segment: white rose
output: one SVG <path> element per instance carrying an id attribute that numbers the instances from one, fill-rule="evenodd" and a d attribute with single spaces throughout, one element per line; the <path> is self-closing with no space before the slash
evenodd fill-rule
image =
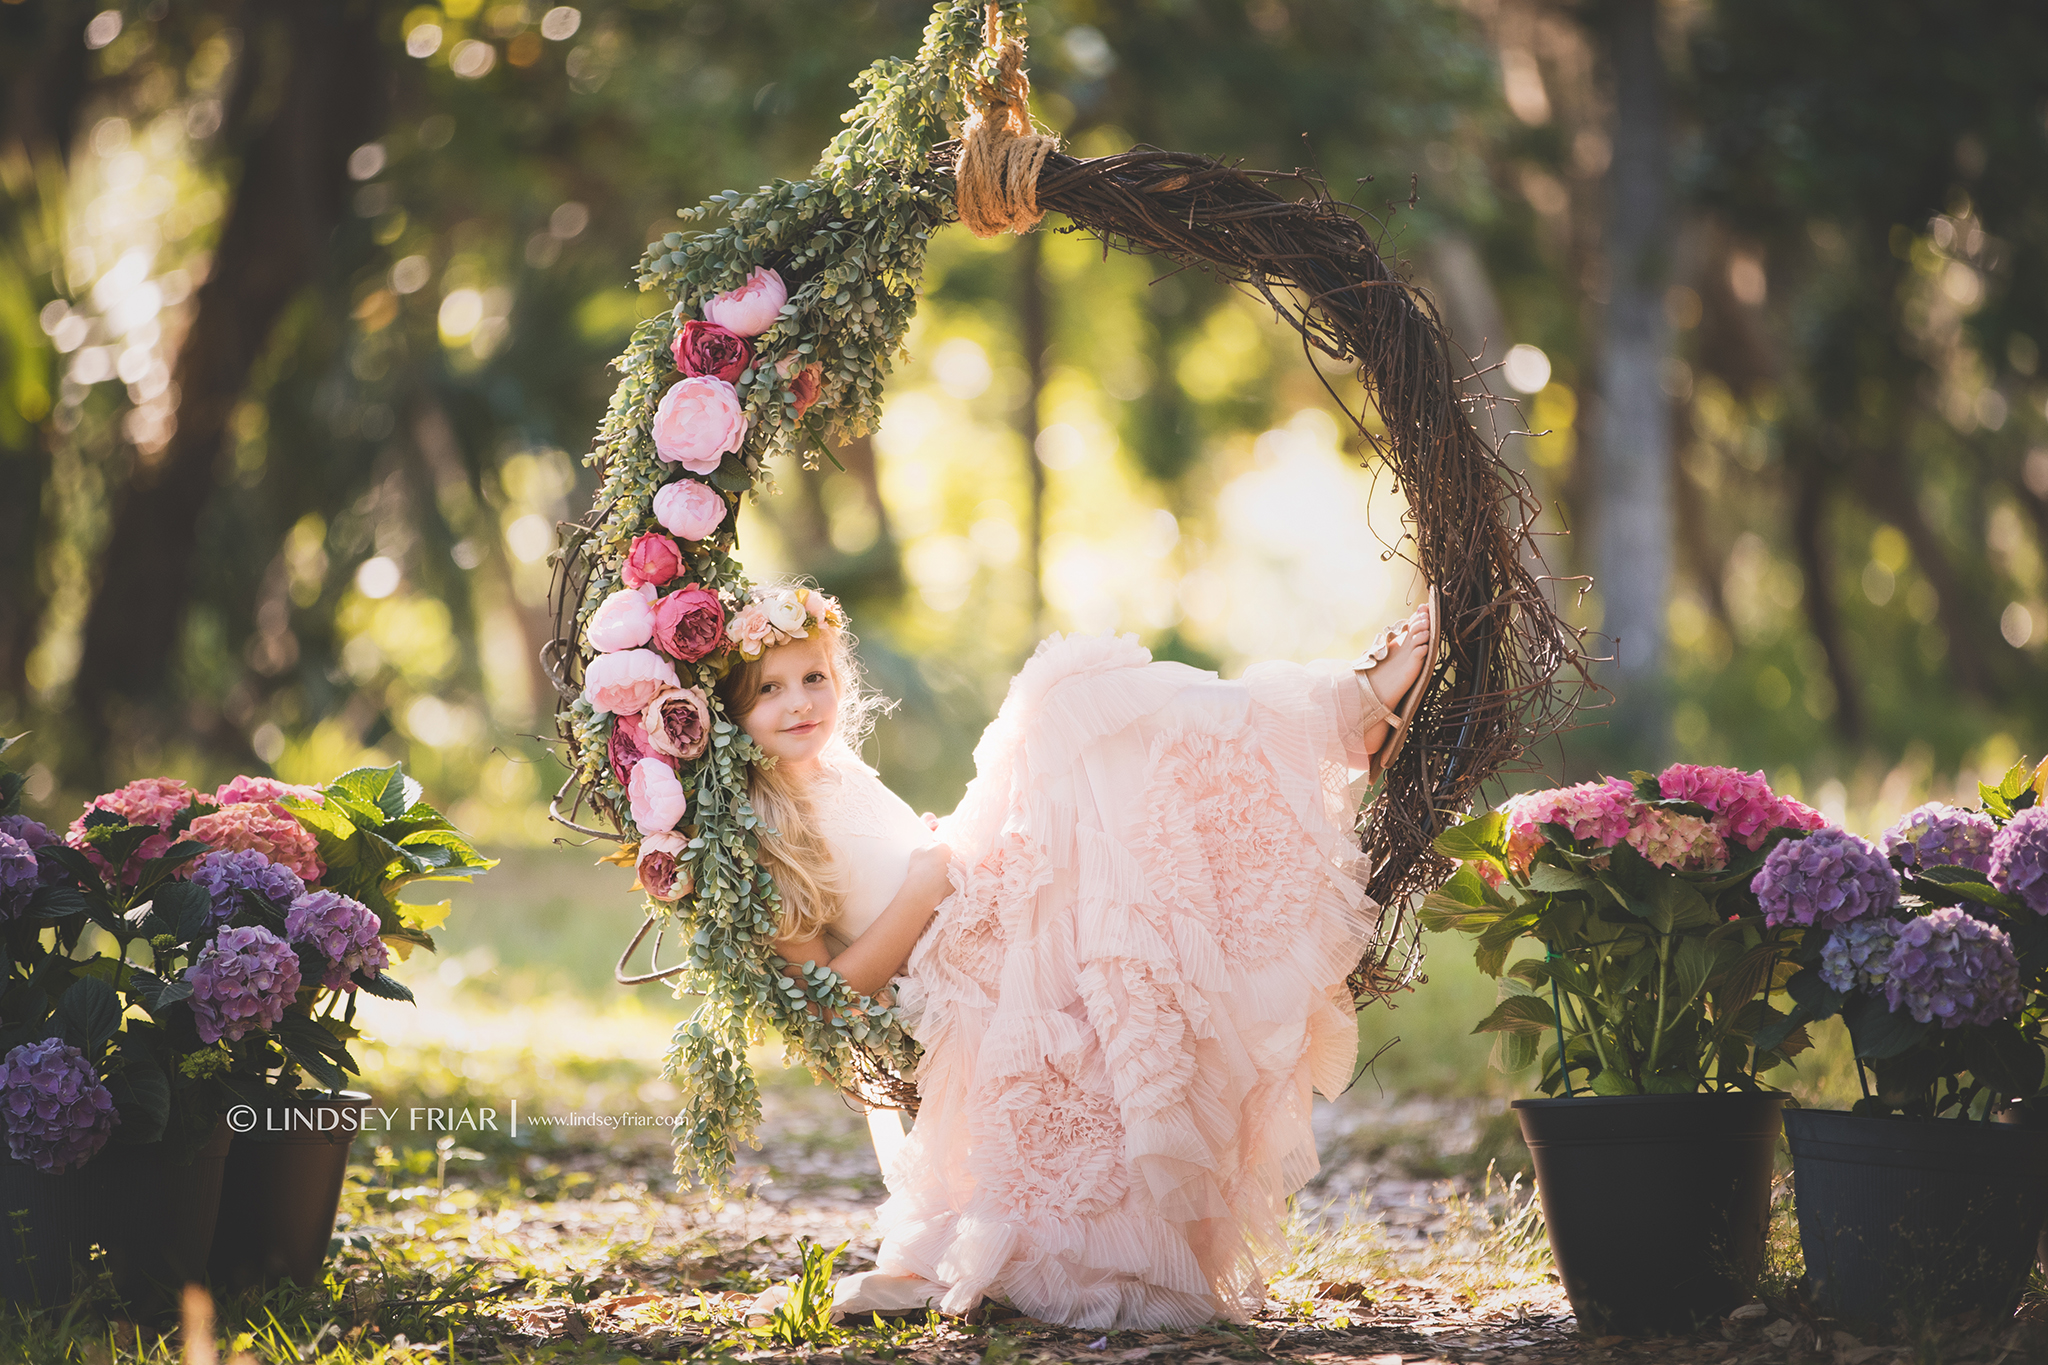
<path id="1" fill-rule="evenodd" d="M 803 601 L 796 593 L 784 591 L 776 594 L 766 605 L 766 613 L 769 623 L 785 633 L 794 633 L 802 630 L 806 619 L 806 613 Z"/>

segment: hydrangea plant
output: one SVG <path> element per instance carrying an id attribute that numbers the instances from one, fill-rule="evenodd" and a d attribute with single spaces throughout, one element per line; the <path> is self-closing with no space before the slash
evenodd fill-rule
<path id="1" fill-rule="evenodd" d="M 31 1094 L 76 1077 L 80 1096 L 104 1093 L 116 1143 L 167 1141 L 175 1153 L 201 1144 L 229 1104 L 312 1083 L 338 1089 L 357 1068 L 348 1049 L 359 992 L 410 1000 L 410 992 L 383 971 L 393 955 L 432 945 L 431 930 L 448 906 L 399 901 L 399 887 L 423 879 L 464 879 L 491 865 L 421 797 L 419 786 L 395 767 L 353 771 L 318 789 L 241 776 L 209 795 L 170 778 L 143 779 L 92 801 L 61 840 L 19 812 L 21 775 L 0 771 L 0 1049 L 28 1058 L 28 1070 L 0 1077 L 0 1118 L 17 1152 L 48 1152 L 59 1165 L 76 1164 L 107 1138 L 75 1104 L 64 1118 Z M 113 938 L 111 953 L 80 952 L 89 925 Z"/>
<path id="2" fill-rule="evenodd" d="M 2048 813 L 2041 804 L 2048 773 L 2048 762 L 2032 772 L 2016 765 L 1997 786 L 1983 785 L 1978 811 L 1932 802 L 1910 811 L 1870 845 L 1845 832 L 1830 830 L 1775 849 L 1759 881 L 1760 895 L 1810 927 L 1794 957 L 1801 969 L 1786 982 L 1793 1009 L 1774 1028 L 1782 1030 L 1839 1017 L 1848 1029 L 1865 1093 L 1857 1112 L 1987 1117 L 2010 1101 L 2038 1094 L 2044 1076 L 2042 1021 L 2048 975 L 2048 894 L 2039 873 L 2048 862 Z M 1811 867 L 1812 885 L 1793 888 L 1791 879 Z M 1873 847 L 1882 847 L 1887 867 L 1872 866 Z"/>
<path id="3" fill-rule="evenodd" d="M 1473 1031 L 1495 1033 L 1494 1065 L 1511 1073 L 1540 1062 L 1536 1085 L 1547 1094 L 1588 1088 L 1595 1094 L 1684 1093 L 1744 1084 L 1808 1046 L 1805 1033 L 1787 1029 L 1766 1045 L 1757 1035 L 1782 1017 L 1766 997 L 1793 969 L 1786 959 L 1799 940 L 1799 909 L 1768 915 L 1753 884 L 1770 859 L 1824 822 L 1811 808 L 1773 793 L 1760 774 L 1678 764 L 1655 777 L 1646 773 L 1524 794 L 1438 838 L 1438 851 L 1465 864 L 1421 909 L 1424 928 L 1475 937 L 1477 965 L 1499 983 L 1498 1005 Z M 1802 882 L 1795 893 L 1799 907 L 1846 904 Z M 1517 942 L 1538 943 L 1544 954 L 1508 961 Z"/>

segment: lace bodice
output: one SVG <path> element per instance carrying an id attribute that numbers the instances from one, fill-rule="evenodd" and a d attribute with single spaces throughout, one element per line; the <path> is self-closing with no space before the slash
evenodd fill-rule
<path id="1" fill-rule="evenodd" d="M 848 892 L 841 915 L 825 930 L 826 947 L 836 955 L 868 928 L 893 899 L 906 878 L 911 851 L 938 842 L 938 837 L 909 805 L 883 784 L 876 772 L 849 750 L 836 747 L 825 754 L 815 804 L 819 825 L 847 882 Z"/>

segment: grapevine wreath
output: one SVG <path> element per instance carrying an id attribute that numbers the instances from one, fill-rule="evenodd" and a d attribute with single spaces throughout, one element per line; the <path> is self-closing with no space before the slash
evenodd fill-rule
<path id="1" fill-rule="evenodd" d="M 686 1098 L 674 1133 L 678 1173 L 721 1185 L 761 1115 L 746 1050 L 776 1032 L 794 1061 L 877 1104 L 915 1106 L 916 1047 L 890 1008 L 857 994 L 827 968 L 792 969 L 772 952 L 781 901 L 758 859 L 747 766 L 763 753 L 723 713 L 713 684 L 744 654 L 835 616 L 838 606 L 822 594 L 754 589 L 734 555 L 734 519 L 740 497 L 767 486 L 767 461 L 793 455 L 808 470 L 833 447 L 876 428 L 884 381 L 903 346 L 931 234 L 956 219 L 980 235 L 1030 230 L 1047 211 L 1062 214 L 1106 248 L 1155 254 L 1254 292 L 1300 333 L 1304 346 L 1356 367 L 1366 398 L 1350 416 L 1410 511 L 1400 545 L 1440 588 L 1446 649 L 1403 751 L 1360 815 L 1371 895 L 1389 909 L 1349 984 L 1361 1007 L 1412 982 L 1420 962 L 1409 901 L 1452 869 L 1430 846 L 1444 813 L 1463 810 L 1479 784 L 1557 731 L 1577 690 L 1552 687 L 1567 669 L 1584 677 L 1580 637 L 1552 609 L 1531 566 L 1540 566 L 1529 528 L 1536 503 L 1526 481 L 1474 430 L 1469 407 L 1491 400 L 1426 299 L 1378 254 L 1372 219 L 1304 174 L 1249 172 L 1205 157 L 1146 149 L 1076 160 L 1034 130 L 1027 110 L 1021 0 L 943 0 L 932 15 L 916 59 L 875 62 L 855 83 L 861 97 L 809 178 L 723 193 L 679 214 L 695 231 L 668 234 L 648 247 L 637 280 L 643 290 L 664 290 L 674 309 L 638 325 L 617 367 L 622 374 L 589 459 L 601 483 L 588 516 L 566 528 L 553 579 L 556 635 L 545 651 L 571 771 L 550 812 L 578 833 L 619 841 L 613 860 L 638 867 L 648 918 L 621 960 L 620 980 L 672 979 L 702 1004 L 675 1030 L 666 1069 Z M 683 962 L 633 978 L 624 963 L 651 932 L 675 931 Z"/>

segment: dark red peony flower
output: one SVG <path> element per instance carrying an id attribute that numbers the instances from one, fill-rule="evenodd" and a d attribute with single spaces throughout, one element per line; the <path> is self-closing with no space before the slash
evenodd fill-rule
<path id="1" fill-rule="evenodd" d="M 683 323 L 673 343 L 672 352 L 677 367 L 686 377 L 714 377 L 731 384 L 754 363 L 752 343 L 717 323 L 691 320 Z"/>

